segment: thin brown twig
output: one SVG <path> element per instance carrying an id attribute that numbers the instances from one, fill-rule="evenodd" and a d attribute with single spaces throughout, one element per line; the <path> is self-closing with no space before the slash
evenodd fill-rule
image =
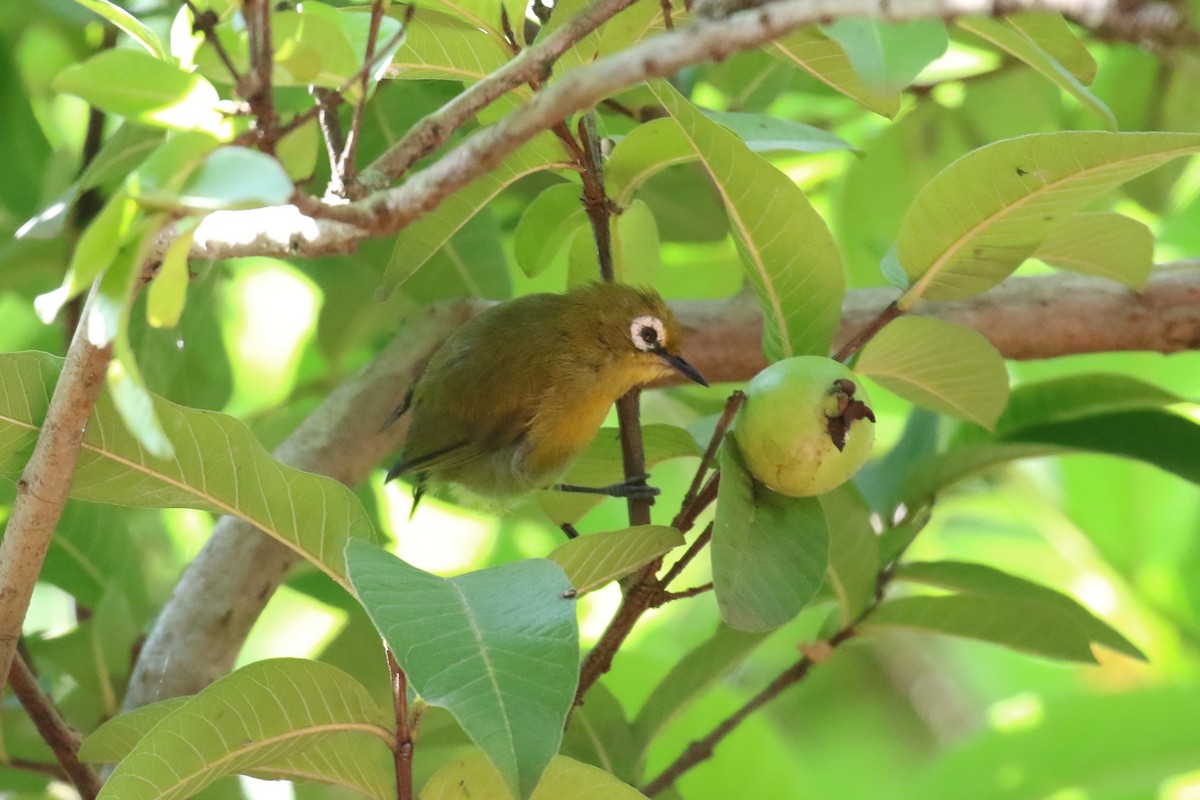
<path id="1" fill-rule="evenodd" d="M 863 347 L 891 321 L 903 315 L 903 311 L 895 301 L 887 306 L 867 325 L 841 347 L 833 357 L 836 360 L 844 363 Z"/>
<path id="2" fill-rule="evenodd" d="M 397 800 L 413 800 L 413 740 L 407 702 L 407 679 L 390 648 L 385 648 L 391 677 L 396 729 L 396 740 L 393 755 L 397 792 Z"/>
<path id="3" fill-rule="evenodd" d="M 183 5 L 187 7 L 191 13 L 193 22 L 193 31 L 198 31 L 202 33 L 207 43 L 212 47 L 218 58 L 227 69 L 235 86 L 238 86 L 242 78 L 236 68 L 227 52 L 216 34 L 215 26 L 219 21 L 218 15 L 211 10 L 200 11 L 191 0 L 182 0 Z"/>
<path id="4" fill-rule="evenodd" d="M 70 782 L 70 778 L 60 765 L 19 758 L 12 758 L 0 763 L 4 767 L 31 772 L 47 776 L 65 783 Z"/>
<path id="5" fill-rule="evenodd" d="M 682 520 L 695 501 L 703 479 L 713 461 L 726 433 L 745 400 L 745 394 L 738 389 L 732 393 L 728 399 L 721 415 L 718 419 L 692 481 L 681 503 L 681 509 L 673 523 L 674 527 L 684 530 L 681 526 Z"/>
<path id="6" fill-rule="evenodd" d="M 678 600 L 690 598 L 713 590 L 714 586 L 713 582 L 710 581 L 705 583 L 685 590 L 670 592 L 665 591 L 660 594 L 656 603 L 656 607 L 666 603 Z"/>
<path id="7" fill-rule="evenodd" d="M 79 760 L 78 755 L 81 740 L 77 732 L 64 721 L 50 698 L 41 691 L 37 684 L 35 676 L 23 658 L 18 654 L 13 660 L 8 675 L 8 682 L 42 738 L 54 753 L 56 759 L 71 782 L 84 800 L 93 800 L 99 794 L 102 784 L 100 777 L 93 769 Z"/>
<path id="8" fill-rule="evenodd" d="M 350 130 L 339 158 L 332 170 L 336 180 L 340 185 L 342 195 L 356 199 L 366 192 L 358 186 L 357 154 L 366 104 L 369 93 L 371 69 L 362 69 L 360 80 L 360 96 L 353 113 Z M 364 66 L 372 64 L 375 60 L 377 41 L 384 14 L 384 0 L 373 0 L 367 40 L 364 55 Z"/>
<path id="9" fill-rule="evenodd" d="M 664 590 L 674 579 L 678 577 L 687 566 L 711 540 L 714 524 L 710 522 L 684 553 L 676 561 L 661 578 L 659 582 L 659 587 Z"/>

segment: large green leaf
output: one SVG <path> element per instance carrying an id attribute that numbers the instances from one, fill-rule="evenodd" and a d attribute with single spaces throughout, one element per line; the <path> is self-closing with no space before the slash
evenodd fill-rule
<path id="1" fill-rule="evenodd" d="M 398 287 L 448 241 L 462 227 L 503 189 L 525 176 L 539 171 L 564 167 L 566 162 L 561 144 L 549 133 L 536 137 L 508 156 L 494 169 L 444 200 L 436 211 L 423 217 L 402 230 L 396 238 L 393 254 L 384 277 L 383 288 L 387 294 Z"/>
<path id="2" fill-rule="evenodd" d="M 683 534 L 673 527 L 661 525 L 641 525 L 624 529 L 576 537 L 552 551 L 547 558 L 560 566 L 579 594 L 591 591 L 628 574 L 685 542 Z"/>
<path id="3" fill-rule="evenodd" d="M 868 19 L 845 18 L 823 27 L 823 33 L 841 45 L 856 71 L 873 91 L 884 97 L 893 96 L 906 89 L 922 70 L 946 51 L 948 40 L 944 24 L 938 20 L 920 20 L 899 24 Z"/>
<path id="4" fill-rule="evenodd" d="M 1010 725 L 987 728 L 918 772 L 899 796 L 907 800 L 959 800 L 969 785 L 971 800 L 1022 800 L 1055 797 L 1162 797 L 1169 778 L 1193 773 L 1197 762 L 1197 743 L 1194 721 L 1200 712 L 1200 693 L 1194 685 L 1115 691 L 1066 697 L 1044 703 L 1032 696 L 1025 715 Z"/>
<path id="5" fill-rule="evenodd" d="M 154 405 L 176 454 L 169 460 L 149 456 L 118 419 L 110 396 L 102 393 L 88 425 L 72 484 L 73 498 L 138 507 L 190 507 L 244 518 L 304 557 L 345 585 L 342 549 L 348 536 L 373 538 L 373 526 L 361 504 L 347 488 L 334 480 L 293 469 L 273 459 L 242 423 L 222 414 L 192 410 L 155 398 Z M 48 407 L 50 394 L 61 369 L 61 359 L 38 353 L 0 354 L 0 474 L 15 480 L 28 459 Z"/>
<path id="6" fill-rule="evenodd" d="M 1113 373 L 1085 373 L 1020 385 L 1013 390 L 1009 403 L 996 425 L 996 435 L 1001 438 L 1012 436 L 1018 438 L 1020 429 L 1076 420 L 1100 414 L 1143 409 L 1159 409 L 1183 401 L 1182 397 L 1161 387 L 1131 376 Z"/>
<path id="7" fill-rule="evenodd" d="M 388 70 L 389 77 L 401 79 L 447 79 L 473 83 L 485 77 L 506 63 L 511 54 L 503 45 L 476 26 L 437 12 L 422 10 L 409 21 L 404 44 L 398 51 Z"/>
<path id="8" fill-rule="evenodd" d="M 829 529 L 817 498 L 796 498 L 782 495 L 755 481 L 746 469 L 732 437 L 725 438 L 720 457 L 721 475 L 711 549 L 714 589 L 723 620 L 732 627 L 744 631 L 765 631 L 780 626 L 795 617 L 822 586 L 829 558 Z"/>
<path id="9" fill-rule="evenodd" d="M 485 31 L 492 35 L 498 43 L 503 43 L 501 27 L 501 0 L 422 0 L 419 15 L 434 11 L 448 14 L 467 23 L 472 27 Z M 509 21 L 515 27 L 520 25 L 520 18 Z"/>
<path id="10" fill-rule="evenodd" d="M 144 735 L 117 766 L 99 796 L 104 800 L 134 800 L 188 797 L 223 775 L 249 771 L 294 755 L 339 733 L 355 732 L 371 734 L 387 743 L 394 736 L 392 710 L 379 707 L 357 681 L 332 666 L 301 659 L 276 659 L 252 663 L 223 678 L 181 704 L 173 707 Z M 364 740 L 358 747 L 370 747 Z"/>
<path id="11" fill-rule="evenodd" d="M 215 88 L 203 77 L 137 50 L 121 48 L 102 51 L 84 63 L 71 66 L 58 75 L 53 86 L 58 91 L 76 95 L 106 112 L 135 119 L 158 126 L 176 129 L 201 129 L 224 135 L 231 130 L 229 121 L 217 110 L 219 97 Z"/>
<path id="12" fill-rule="evenodd" d="M 837 250 L 826 224 L 792 180 L 761 156 L 750 151 L 736 135 L 706 117 L 669 84 L 659 82 L 652 87 L 721 193 L 747 275 L 757 294 L 764 317 L 763 347 L 770 361 L 797 355 L 827 355 L 832 338 L 839 322 L 844 278 Z"/>
<path id="13" fill-rule="evenodd" d="M 572 183 L 552 185 L 539 194 L 525 209 L 517 225 L 513 238 L 513 251 L 518 265 L 528 277 L 535 277 L 545 271 L 581 229 L 586 229 L 590 237 L 591 230 L 586 213 L 581 201 L 582 188 Z"/>
<path id="14" fill-rule="evenodd" d="M 1117 281 L 1134 289 L 1141 289 L 1149 279 L 1153 264 L 1154 234 L 1144 223 L 1116 213 L 1094 212 L 1073 215 L 1052 231 L 1036 250 L 1034 256 L 1058 268 Z"/>
<path id="15" fill-rule="evenodd" d="M 1109 190 L 1176 157 L 1200 150 L 1200 134 L 1072 132 L 1027 135 L 991 144 L 960 158 L 937 175 L 920 193 L 905 218 L 898 240 L 898 259 L 912 285 L 901 299 L 901 306 L 908 309 L 918 298 L 953 299 L 975 295 L 999 283 L 1021 264 L 1066 217 Z"/>
<path id="16" fill-rule="evenodd" d="M 696 160 L 700 157 L 697 151 L 682 134 L 677 124 L 670 119 L 657 119 L 640 125 L 616 144 L 605 167 L 606 188 L 615 203 L 623 208 L 631 203 L 635 191 L 653 175 L 673 165 Z"/>
<path id="17" fill-rule="evenodd" d="M 1118 127 L 1116 119 L 1109 107 L 1085 87 L 1075 75 L 1019 28 L 1001 21 L 981 16 L 964 16 L 955 21 L 958 26 L 980 37 L 1024 62 L 1075 98 L 1083 105 L 1103 120 L 1107 128 L 1115 131 Z"/>
<path id="18" fill-rule="evenodd" d="M 541 781 L 529 796 L 529 800 L 644 800 L 645 796 L 602 769 L 562 756 L 555 756 L 548 765 Z M 509 791 L 501 775 L 481 753 L 447 765 L 429 780 L 419 794 L 420 800 L 467 800 L 472 797 L 481 800 L 513 800 L 514 795 Z"/>
<path id="19" fill-rule="evenodd" d="M 846 53 L 839 44 L 821 33 L 816 27 L 800 29 L 772 43 L 768 51 L 775 56 L 802 68 L 827 85 L 853 99 L 869 109 L 886 117 L 893 117 L 899 112 L 901 96 L 898 91 L 885 94 L 879 93 L 867 85 L 855 69 Z"/>
<path id="20" fill-rule="evenodd" d="M 961 593 L 1032 601 L 1061 610 L 1077 622 L 1084 635 L 1092 642 L 1098 643 L 1135 658 L 1146 659 L 1140 650 L 1106 623 L 1098 618 L 1072 598 L 1051 589 L 985 565 L 953 561 L 909 562 L 899 567 L 895 574 L 898 579 L 929 585 Z"/>
<path id="21" fill-rule="evenodd" d="M 561 743 L 563 726 L 578 683 L 578 636 L 572 587 L 560 567 L 543 559 L 527 560 L 447 579 L 423 572 L 367 542 L 350 541 L 345 554 L 353 587 L 417 693 L 430 705 L 446 708 L 497 768 L 511 793 L 526 799 Z"/>
<path id="22" fill-rule="evenodd" d="M 621 780 L 631 782 L 636 781 L 635 764 L 638 748 L 632 726 L 627 719 L 621 703 L 607 688 L 603 681 L 598 681 L 588 691 L 583 703 L 572 710 L 560 754 L 597 766 Z"/>
<path id="23" fill-rule="evenodd" d="M 921 406 L 952 415 L 991 428 L 1004 408 L 1008 397 L 1008 377 L 1003 358 L 983 335 L 973 329 L 931 317 L 902 317 L 891 322 L 868 343 L 855 365 L 856 371 L 873 379 L 897 394 Z"/>
<path id="24" fill-rule="evenodd" d="M 1005 16 L 1005 22 L 1020 32 L 1062 65 L 1083 84 L 1090 84 L 1094 78 L 1097 70 L 1096 61 L 1080 38 L 1074 32 L 1060 13 L 1032 11 Z"/>

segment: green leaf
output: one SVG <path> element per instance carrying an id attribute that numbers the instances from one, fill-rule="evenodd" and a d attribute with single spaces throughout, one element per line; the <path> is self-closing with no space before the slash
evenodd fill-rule
<path id="1" fill-rule="evenodd" d="M 1058 268 L 1117 281 L 1134 289 L 1142 289 L 1148 280 L 1153 266 L 1154 235 L 1144 223 L 1116 213 L 1097 212 L 1074 214 L 1053 230 L 1034 252 L 1034 256 Z"/>
<path id="2" fill-rule="evenodd" d="M 181 189 L 189 177 L 220 144 L 219 140 L 209 134 L 198 131 L 185 131 L 171 135 L 128 175 L 123 186 L 130 196 L 146 206 L 172 207 L 176 202 Z"/>
<path id="3" fill-rule="evenodd" d="M 903 500 L 902 489 L 905 479 L 914 472 L 915 465 L 935 452 L 938 446 L 939 416 L 916 406 L 910 413 L 900 440 L 882 459 L 872 461 L 865 465 L 853 478 L 854 483 L 876 513 L 885 521 L 894 520 L 894 512 Z"/>
<path id="4" fill-rule="evenodd" d="M 1075 97 L 1078 102 L 1101 119 L 1109 130 L 1117 130 L 1119 126 L 1111 109 L 1082 84 L 1077 77 L 1046 51 L 1034 40 L 1012 25 L 985 16 L 962 16 L 955 21 L 958 26 L 976 35 L 1020 60 L 1035 70 L 1063 90 Z"/>
<path id="5" fill-rule="evenodd" d="M 683 135 L 676 123 L 668 119 L 657 119 L 640 125 L 616 144 L 605 166 L 606 189 L 618 207 L 627 207 L 632 201 L 634 192 L 647 180 L 656 173 L 670 166 L 696 160 L 700 156 Z"/>
<path id="6" fill-rule="evenodd" d="M 889 118 L 894 117 L 899 111 L 901 98 L 899 92 L 882 94 L 869 87 L 854 68 L 846 53 L 840 45 L 823 34 L 815 26 L 798 30 L 772 43 L 768 50 L 772 55 L 800 67 L 828 86 L 856 101 L 870 110 Z"/>
<path id="7" fill-rule="evenodd" d="M 190 276 L 188 258 L 194 235 L 194 228 L 189 226 L 184 230 L 180 230 L 165 252 L 158 270 L 148 289 L 146 311 L 148 323 L 153 327 L 170 328 L 177 324 L 183 313 Z"/>
<path id="8" fill-rule="evenodd" d="M 87 428 L 72 485 L 72 498 L 146 508 L 187 507 L 240 517 L 275 537 L 345 586 L 342 550 L 347 537 L 374 538 L 373 524 L 360 503 L 347 488 L 334 480 L 293 469 L 273 459 L 241 422 L 220 414 L 189 409 L 155 398 L 154 405 L 176 454 L 171 461 L 148 455 L 119 420 L 108 393 L 101 394 Z M 63 361 L 43 353 L 0 354 L 0 475 L 15 480 L 23 469 L 38 433 Z"/>
<path id="9" fill-rule="evenodd" d="M 1158 409 L 1184 401 L 1182 397 L 1161 387 L 1127 375 L 1099 373 L 1085 373 L 1020 385 L 1013 390 L 1008 406 L 997 422 L 995 435 L 1000 438 L 1019 438 L 1021 429 L 1081 419 L 1099 414 L 1133 410 Z"/>
<path id="10" fill-rule="evenodd" d="M 151 729 L 165 718 L 191 700 L 191 697 L 177 697 L 153 703 L 119 715 L 109 720 L 87 736 L 79 750 L 80 760 L 92 763 L 115 763 L 125 758 Z"/>
<path id="11" fill-rule="evenodd" d="M 644 800 L 645 796 L 602 769 L 562 756 L 555 756 L 548 765 L 541 781 L 529 796 L 529 800 Z M 477 754 L 444 766 L 426 783 L 419 795 L 420 800 L 464 800 L 469 797 L 483 800 L 513 800 L 514 796 L 497 770 L 482 754 Z"/>
<path id="12" fill-rule="evenodd" d="M 851 19 L 847 18 L 822 27 L 823 32 L 842 47 L 851 63 L 870 89 L 882 96 L 892 96 L 906 89 L 924 68 L 943 54 L 947 48 L 948 40 L 944 24 L 937 20 L 923 20 L 898 24 L 866 19 Z"/>
<path id="13" fill-rule="evenodd" d="M 1060 13 L 1031 11 L 1009 15 L 1004 18 L 1005 22 L 1017 30 L 1063 66 L 1083 84 L 1091 84 L 1097 71 L 1097 63 L 1085 45 L 1074 32 Z"/>
<path id="14" fill-rule="evenodd" d="M 153 798 L 190 796 L 223 775 L 248 771 L 293 755 L 340 732 L 366 732 L 386 742 L 393 738 L 391 712 L 376 705 L 361 684 L 340 670 L 322 663 L 298 659 L 274 659 L 250 664 L 216 682 L 168 713 L 141 738 L 127 757 L 119 763 L 98 797 L 102 800 L 139 800 Z"/>
<path id="15" fill-rule="evenodd" d="M 1008 397 L 1008 377 L 1003 358 L 982 334 L 970 328 L 931 317 L 902 317 L 888 324 L 867 344 L 855 366 L 856 371 L 873 379 L 886 388 L 916 404 L 991 428 L 1005 407 Z"/>
<path id="16" fill-rule="evenodd" d="M 852 483 L 848 483 L 818 498 L 829 530 L 830 546 L 827 581 L 840 606 L 840 622 L 848 625 L 869 605 L 875 595 L 879 563 L 879 542 L 870 520 L 871 510 Z"/>
<path id="17" fill-rule="evenodd" d="M 574 461 L 564 476 L 563 482 L 583 486 L 603 487 L 624 479 L 623 460 L 618 430 L 614 428 L 602 428 L 584 453 Z M 664 461 L 675 458 L 702 455 L 703 449 L 687 430 L 666 424 L 643 425 L 643 444 L 647 469 Z M 545 490 L 537 493 L 537 501 L 544 512 L 555 524 L 574 523 L 605 498 L 600 495 Z"/>
<path id="18" fill-rule="evenodd" d="M 423 0 L 418 4 L 421 10 L 417 16 L 425 15 L 426 9 L 449 14 L 467 23 L 472 27 L 488 32 L 499 43 L 503 43 L 501 32 L 501 0 L 435 0 Z M 520 18 L 509 20 L 514 28 L 520 25 Z"/>
<path id="19" fill-rule="evenodd" d="M 981 564 L 951 561 L 909 562 L 899 567 L 896 572 L 897 578 L 950 590 L 959 593 L 1034 601 L 1060 610 L 1075 620 L 1089 640 L 1138 659 L 1146 660 L 1141 651 L 1124 637 L 1073 599 L 1054 590 Z"/>
<path id="20" fill-rule="evenodd" d="M 815 153 L 853 149 L 849 143 L 837 136 L 819 128 L 801 123 L 764 114 L 713 111 L 705 109 L 704 115 L 735 133 L 754 153 L 779 152 L 792 152 Z"/>
<path id="21" fill-rule="evenodd" d="M 911 507 L 921 506 L 930 501 L 943 489 L 984 469 L 1015 460 L 1061 454 L 1070 448 L 1036 443 L 989 443 L 953 447 L 944 453 L 918 461 L 905 480 L 902 491 L 905 504 Z"/>
<path id="22" fill-rule="evenodd" d="M 990 595 L 953 595 L 949 596 L 914 596 L 890 600 L 881 605 L 862 626 L 863 628 L 900 627 L 934 632 L 983 641 L 1050 658 L 1096 664 L 1088 638 L 1077 621 L 1069 613 L 1036 600 Z"/>
<path id="23" fill-rule="evenodd" d="M 991 144 L 958 159 L 935 177 L 918 196 L 904 220 L 898 242 L 899 260 L 913 284 L 901 300 L 902 307 L 908 308 L 917 298 L 954 299 L 973 296 L 999 283 L 1021 264 L 1064 219 L 1109 190 L 1176 157 L 1200 150 L 1200 134 L 1062 132 L 1028 135 Z"/>
<path id="24" fill-rule="evenodd" d="M 210 211 L 226 209 L 247 209 L 286 203 L 292 197 L 293 185 L 285 170 L 275 158 L 264 153 L 242 147 L 226 146 L 214 150 L 185 181 L 175 201 L 181 208 L 198 211 Z"/>
<path id="25" fill-rule="evenodd" d="M 473 83 L 485 77 L 507 62 L 512 54 L 494 36 L 490 36 L 478 27 L 443 14 L 423 9 L 410 20 L 404 43 L 397 53 L 388 71 L 390 77 L 409 80 L 444 79 Z M 528 94 L 526 89 L 513 90 L 519 94 Z"/>
<path id="26" fill-rule="evenodd" d="M 447 579 L 421 571 L 371 544 L 353 541 L 347 544 L 346 555 L 352 585 L 416 691 L 430 705 L 446 708 L 498 769 L 506 786 L 518 797 L 527 798 L 561 743 L 562 731 L 578 682 L 578 633 L 570 584 L 559 566 L 543 559 L 527 560 Z"/>
<path id="27" fill-rule="evenodd" d="M 615 276 L 618 282 L 634 285 L 654 285 L 661 266 L 660 243 L 658 227 L 653 213 L 644 201 L 636 200 L 612 221 L 612 244 Z M 600 273 L 592 272 L 592 280 Z M 589 224 L 588 235 L 593 234 Z"/>
<path id="28" fill-rule="evenodd" d="M 572 182 L 550 186 L 538 195 L 525 209 L 517 225 L 513 240 L 513 251 L 518 265 L 528 277 L 535 277 L 545 271 L 582 228 L 590 229 L 587 216 L 581 201 L 581 188 Z"/>
<path id="29" fill-rule="evenodd" d="M 720 459 L 721 476 L 712 540 L 712 565 L 714 589 L 723 621 L 732 627 L 744 631 L 764 631 L 778 627 L 795 617 L 822 586 L 829 559 L 829 530 L 819 502 L 814 498 L 795 498 L 781 495 L 754 481 L 743 464 L 734 439 L 727 437 L 723 444 Z"/>
<path id="30" fill-rule="evenodd" d="M 619 700 L 608 690 L 602 681 L 598 681 L 589 690 L 582 705 L 576 707 L 570 717 L 560 754 L 598 767 L 624 781 L 632 782 L 637 778 L 634 761 L 638 754 L 632 727 Z"/>
<path id="31" fill-rule="evenodd" d="M 129 531 L 125 509 L 70 500 L 66 505 L 54 533 L 39 580 L 58 587 L 72 596 L 83 606 L 93 609 L 99 605 L 110 584 L 119 584 L 137 613 L 143 613 L 147 602 L 145 580 L 140 561 L 129 558 L 129 553 L 136 551 L 136 543 Z"/>
<path id="32" fill-rule="evenodd" d="M 74 0 L 77 4 L 94 12 L 127 34 L 141 45 L 150 55 L 165 61 L 168 55 L 159 37 L 147 26 L 124 9 L 107 0 Z"/>
<path id="33" fill-rule="evenodd" d="M 132 118 L 156 126 L 183 130 L 196 129 L 207 130 L 218 136 L 228 135 L 232 130 L 230 122 L 217 110 L 219 99 L 216 89 L 203 77 L 136 50 L 122 48 L 102 51 L 85 62 L 68 67 L 55 78 L 53 86 L 56 91 L 75 95 L 106 112 Z"/>
<path id="34" fill-rule="evenodd" d="M 767 636 L 768 632 L 750 632 L 740 631 L 719 623 L 712 636 L 681 657 L 649 695 L 636 717 L 633 725 L 639 754 L 639 766 L 644 763 L 649 745 L 668 724 L 698 699 L 704 696 L 713 685 L 747 657 Z"/>
<path id="35" fill-rule="evenodd" d="M 750 151 L 736 135 L 708 119 L 667 83 L 656 83 L 653 89 L 717 186 L 727 209 L 738 250 L 762 307 L 764 319 L 763 347 L 769 361 L 805 354 L 826 355 L 839 322 L 844 280 L 837 249 L 825 223 L 796 184 L 762 157 Z"/>
<path id="36" fill-rule="evenodd" d="M 1006 726 L 993 725 L 959 745 L 908 779 L 902 797 L 908 800 L 958 800 L 969 785 L 971 800 L 1011 800 L 1070 796 L 1109 797 L 1164 797 L 1168 776 L 1190 775 L 1196 768 L 1195 718 L 1200 712 L 1200 693 L 1194 685 L 1145 688 L 1065 697 L 1042 703 L 1036 695 L 1029 697 L 1028 713 Z"/>
<path id="37" fill-rule="evenodd" d="M 578 593 L 583 594 L 624 576 L 675 548 L 684 544 L 683 534 L 673 527 L 660 525 L 641 525 L 624 529 L 577 537 L 558 547 L 546 557 L 561 567 Z"/>
<path id="38" fill-rule="evenodd" d="M 536 137 L 503 160 L 498 167 L 444 200 L 436 211 L 421 218 L 401 231 L 396 238 L 394 250 L 383 279 L 383 291 L 388 294 L 395 290 L 436 252 L 469 220 L 505 188 L 523 177 L 540 171 L 566 167 L 566 158 L 561 146 L 553 136 L 547 133 Z"/>

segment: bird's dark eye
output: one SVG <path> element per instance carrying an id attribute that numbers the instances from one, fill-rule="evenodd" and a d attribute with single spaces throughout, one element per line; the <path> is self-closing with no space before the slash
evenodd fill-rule
<path id="1" fill-rule="evenodd" d="M 656 353 L 666 346 L 666 332 L 661 320 L 648 314 L 634 318 L 630 326 L 630 337 L 635 348 L 641 352 Z"/>
<path id="2" fill-rule="evenodd" d="M 658 339 L 657 331 L 653 327 L 645 326 L 639 330 L 639 335 L 643 342 L 649 345 L 653 345 L 657 343 Z"/>

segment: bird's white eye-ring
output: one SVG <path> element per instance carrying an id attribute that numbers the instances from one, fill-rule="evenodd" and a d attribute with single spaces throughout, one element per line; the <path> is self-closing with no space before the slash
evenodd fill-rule
<path id="1" fill-rule="evenodd" d="M 664 326 L 661 320 L 653 316 L 643 315 L 634 319 L 631 324 L 630 331 L 632 342 L 638 350 L 645 352 L 657 352 L 663 349 L 667 343 L 667 338 Z"/>

